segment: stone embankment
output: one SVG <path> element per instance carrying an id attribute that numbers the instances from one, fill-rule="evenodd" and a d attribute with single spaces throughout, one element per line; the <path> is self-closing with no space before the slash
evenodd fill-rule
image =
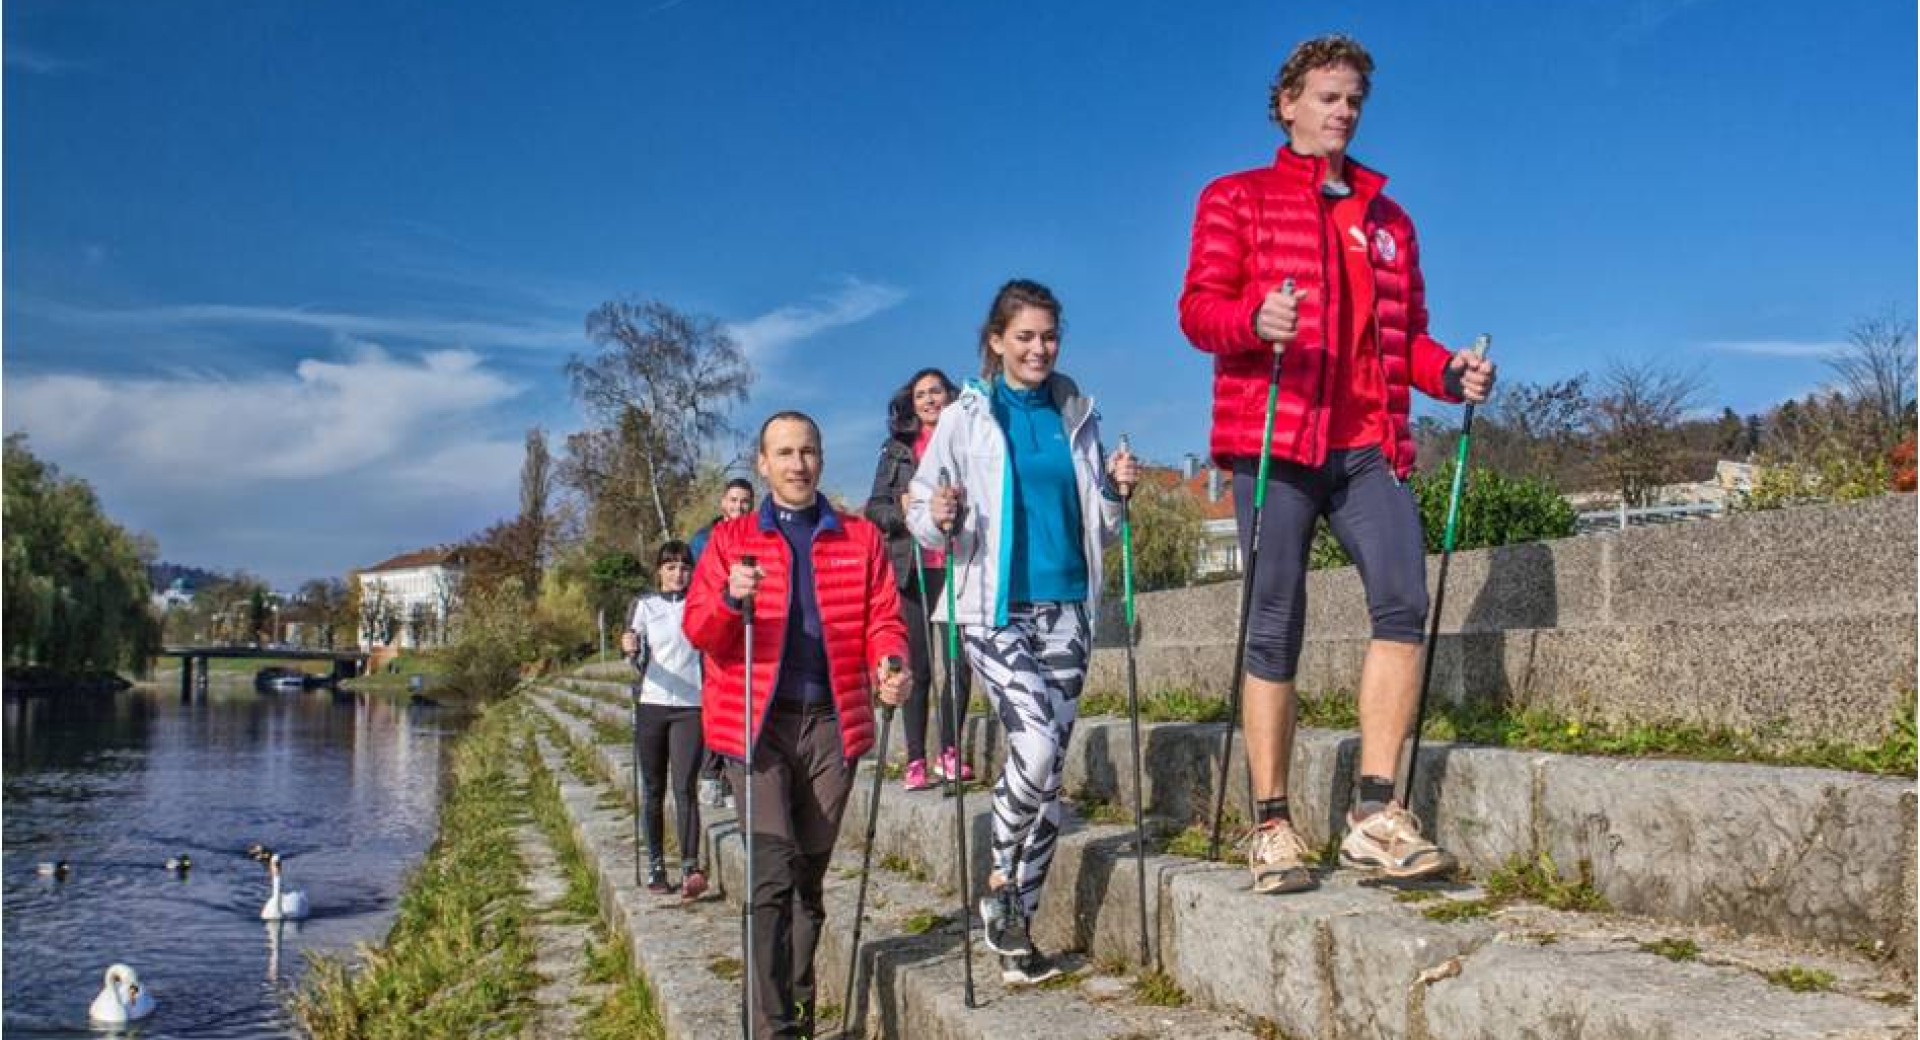
<path id="1" fill-rule="evenodd" d="M 962 1008 L 952 804 L 936 793 L 882 788 L 853 1034 L 892 1037 L 1119 1036 L 1365 1038 L 1888 1038 L 1913 1036 L 1913 783 L 1824 770 L 1582 757 L 1439 745 L 1424 749 L 1418 807 L 1468 868 L 1461 880 L 1394 888 L 1335 869 L 1310 893 L 1265 899 L 1247 893 L 1244 869 L 1157 851 L 1147 859 L 1152 970 L 1142 974 L 1131 827 L 1105 823 L 1131 795 L 1126 726 L 1090 718 L 1076 734 L 1066 784 L 1077 809 L 1069 813 L 1035 938 L 1080 969 L 1070 981 L 1036 991 L 1003 990 L 992 957 L 975 945 L 981 1008 Z M 600 874 L 604 906 L 659 993 L 673 1037 L 728 1037 L 737 1031 L 739 849 L 730 819 L 707 827 L 721 895 L 690 909 L 634 889 L 632 823 L 601 794 L 632 782 L 624 685 L 583 675 L 532 695 L 552 723 L 550 757 L 587 854 Z M 1217 726 L 1169 723 L 1145 727 L 1145 801 L 1155 832 L 1165 838 L 1201 816 L 1214 780 Z M 1293 775 L 1297 820 L 1314 843 L 1332 838 L 1351 778 L 1355 740 L 1347 733 L 1305 732 Z M 858 782 L 828 892 L 831 923 L 821 949 L 822 997 L 836 1014 L 850 955 L 852 903 L 870 784 Z M 981 791 L 967 800 L 972 880 L 985 878 L 988 797 Z M 1557 873 L 1539 892 L 1501 889 L 1517 865 Z M 991 763 L 1000 743 L 991 726 L 974 719 L 978 760 Z"/>
<path id="2" fill-rule="evenodd" d="M 1443 700 L 1487 702 L 1596 721 L 1740 730 L 1787 740 L 1873 743 L 1885 736 L 1916 692 L 1916 497 L 1907 493 L 1843 505 L 1801 508 L 1458 553 L 1453 558 L 1435 658 L 1435 696 Z M 1143 690 L 1181 689 L 1223 696 L 1232 671 L 1240 585 L 1227 583 L 1141 595 L 1137 601 L 1136 653 Z M 1364 592 L 1353 567 L 1309 575 L 1307 627 L 1298 681 L 1305 692 L 1355 690 L 1369 631 Z M 1089 675 L 1089 691 L 1124 689 L 1123 625 L 1111 603 Z M 1439 564 L 1429 557 L 1430 588 Z"/>

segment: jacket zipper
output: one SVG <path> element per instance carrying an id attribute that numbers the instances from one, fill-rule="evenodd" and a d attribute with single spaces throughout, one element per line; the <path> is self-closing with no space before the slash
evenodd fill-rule
<path id="1" fill-rule="evenodd" d="M 1314 203 L 1321 215 L 1319 230 L 1319 244 L 1320 279 L 1323 288 L 1322 343 L 1323 347 L 1317 372 L 1316 408 L 1310 417 L 1302 420 L 1309 438 L 1307 458 L 1310 464 L 1317 466 L 1324 463 L 1325 418 L 1328 409 L 1327 400 L 1328 383 L 1327 372 L 1332 357 L 1333 343 L 1328 334 L 1328 314 L 1331 313 L 1334 324 L 1339 322 L 1337 291 L 1332 280 L 1328 278 L 1327 239 L 1331 216 L 1324 200 L 1315 190 Z M 1317 176 L 1321 168 L 1317 164 L 1315 170 Z"/>

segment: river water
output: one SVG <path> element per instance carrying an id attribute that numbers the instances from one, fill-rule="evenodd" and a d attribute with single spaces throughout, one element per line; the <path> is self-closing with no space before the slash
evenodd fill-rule
<path id="1" fill-rule="evenodd" d="M 4 1033 L 10 1038 L 97 1037 L 86 1016 L 108 964 L 130 964 L 158 1003 L 156 1013 L 135 1027 L 142 1037 L 250 1038 L 292 1035 L 284 998 L 305 974 L 308 951 L 349 952 L 359 943 L 379 941 L 390 927 L 406 872 L 420 860 L 436 831 L 441 757 L 464 720 L 446 712 L 342 693 L 256 694 L 246 682 L 216 675 L 213 690 L 183 705 L 176 690 L 141 688 L 108 698 L 7 699 L 4 704 L 4 857 L 0 857 L 0 970 L 4 970 Z M 244 854 L 253 841 L 282 852 L 287 887 L 306 891 L 313 909 L 310 919 L 274 926 L 258 919 L 270 884 L 265 869 Z M 72 865 L 65 881 L 40 876 L 38 864 L 63 859 Z M 185 878 L 168 873 L 164 861 L 184 853 L 193 863 Z"/>

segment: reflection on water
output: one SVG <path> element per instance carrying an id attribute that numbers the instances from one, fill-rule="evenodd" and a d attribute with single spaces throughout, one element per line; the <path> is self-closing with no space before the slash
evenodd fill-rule
<path id="1" fill-rule="evenodd" d="M 211 695 L 183 705 L 173 693 L 144 688 L 110 698 L 8 699 L 4 705 L 4 855 L 0 860 L 4 963 L 4 1031 L 8 1037 L 93 1037 L 86 1014 L 108 964 L 123 962 L 135 967 L 159 1011 L 136 1027 L 142 1037 L 284 1037 L 290 1033 L 283 997 L 306 969 L 305 951 L 343 951 L 385 935 L 405 873 L 431 843 L 436 824 L 440 755 L 461 720 L 442 712 L 319 692 L 271 695 L 216 685 Z M 286 887 L 306 891 L 313 909 L 310 919 L 271 926 L 257 917 L 270 887 L 265 868 L 244 855 L 253 841 L 283 853 Z M 38 875 L 37 864 L 63 859 L 72 865 L 65 881 Z M 190 855 L 192 869 L 182 878 L 164 869 L 168 857 Z"/>

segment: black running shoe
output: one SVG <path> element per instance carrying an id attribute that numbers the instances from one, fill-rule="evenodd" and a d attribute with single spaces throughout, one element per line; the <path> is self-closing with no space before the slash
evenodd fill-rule
<path id="1" fill-rule="evenodd" d="M 647 890 L 654 894 L 667 894 L 671 892 L 672 888 L 667 879 L 666 867 L 661 863 L 652 863 L 649 868 Z"/>
<path id="2" fill-rule="evenodd" d="M 1014 892 L 1014 886 L 1008 884 L 981 899 L 979 907 L 983 922 L 985 943 L 993 951 L 1005 957 L 1023 956 L 1032 952 L 1024 909 Z"/>
<path id="3" fill-rule="evenodd" d="M 1060 976 L 1063 972 L 1054 961 L 1036 948 L 1023 955 L 1000 957 L 1003 983 L 1009 986 L 1026 986 L 1035 985 Z"/>

